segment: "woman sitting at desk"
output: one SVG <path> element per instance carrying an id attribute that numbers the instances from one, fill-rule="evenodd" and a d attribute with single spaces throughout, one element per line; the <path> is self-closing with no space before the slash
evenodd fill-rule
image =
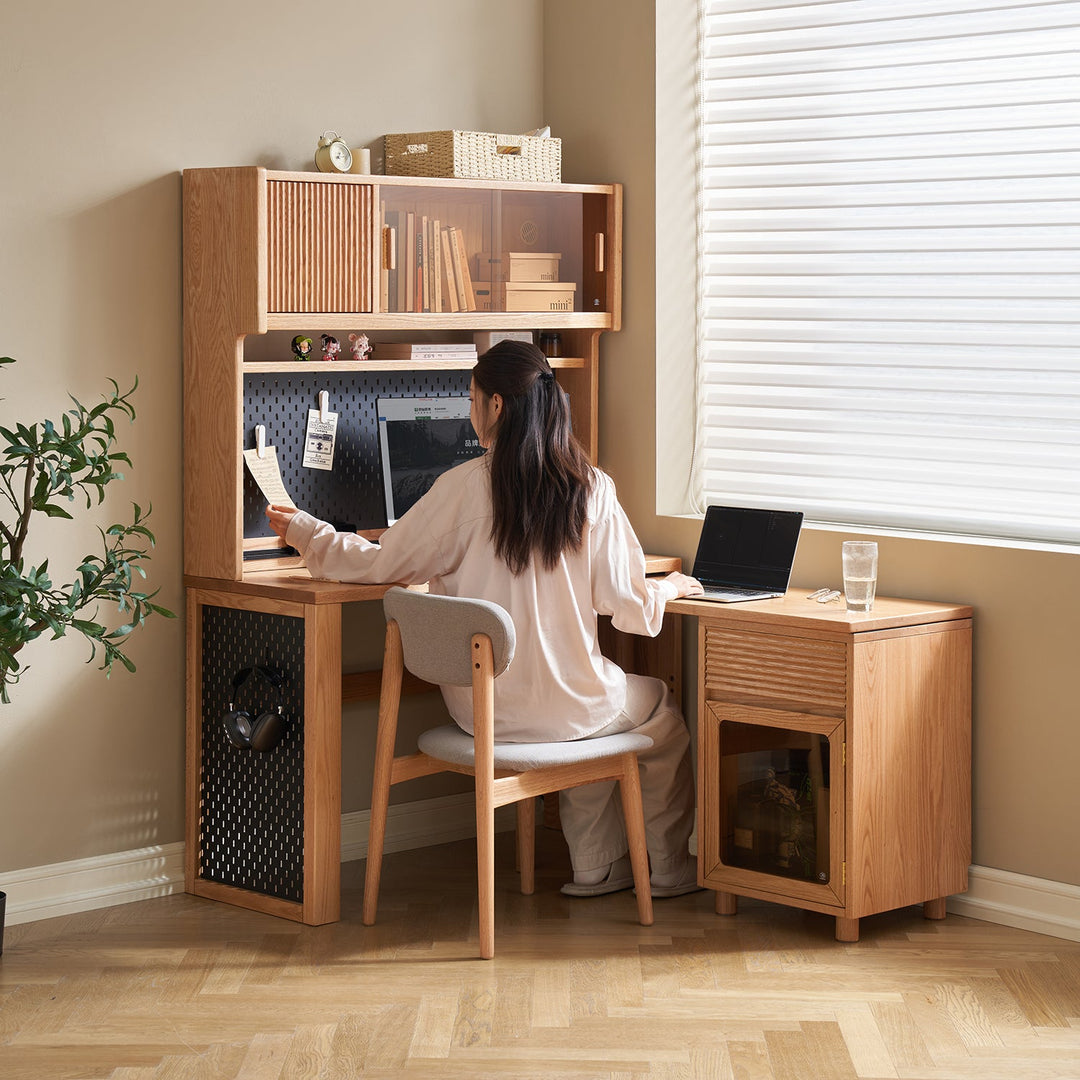
<path id="1" fill-rule="evenodd" d="M 532 344 L 503 341 L 479 358 L 470 387 L 471 420 L 486 454 L 443 473 L 423 497 L 373 544 L 358 535 L 341 532 L 301 511 L 273 506 L 266 511 L 275 532 L 303 554 L 312 577 L 355 582 L 428 582 L 432 593 L 483 599 L 502 605 L 514 621 L 517 641 L 513 663 L 495 683 L 496 740 L 506 742 L 575 740 L 635 730 L 652 737 L 654 747 L 639 754 L 653 896 L 676 896 L 696 889 L 696 867 L 687 850 L 693 823 L 694 786 L 686 724 L 666 685 L 658 679 L 626 674 L 599 652 L 596 614 L 609 615 L 619 631 L 656 636 L 668 600 L 702 591 L 697 580 L 677 572 L 660 579 L 646 578 L 644 555 L 607 475 L 593 468 L 571 431 L 568 402 L 542 353 Z M 560 814 L 575 876 L 561 891 L 574 896 L 600 895 L 633 886 L 626 834 L 613 781 L 560 792 Z M 471 688 L 443 687 L 447 707 L 458 725 L 471 732 Z"/>

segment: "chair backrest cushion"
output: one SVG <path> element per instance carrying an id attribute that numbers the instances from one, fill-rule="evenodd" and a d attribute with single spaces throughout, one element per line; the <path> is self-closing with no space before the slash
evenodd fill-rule
<path id="1" fill-rule="evenodd" d="M 443 685 L 468 686 L 472 681 L 471 638 L 478 633 L 487 635 L 492 641 L 495 676 L 500 675 L 509 665 L 514 655 L 515 635 L 513 623 L 508 613 L 497 604 L 483 600 L 435 595 L 394 587 L 384 595 L 384 611 L 387 619 L 397 622 L 401 634 L 404 665 L 413 674 L 426 681 Z"/>

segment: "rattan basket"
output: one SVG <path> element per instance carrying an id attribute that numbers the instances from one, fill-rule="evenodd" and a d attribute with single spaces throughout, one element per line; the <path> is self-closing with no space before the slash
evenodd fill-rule
<path id="1" fill-rule="evenodd" d="M 561 140 L 557 138 L 498 134 L 455 130 L 385 135 L 385 174 L 447 178 L 490 179 L 550 183 L 561 181 Z"/>

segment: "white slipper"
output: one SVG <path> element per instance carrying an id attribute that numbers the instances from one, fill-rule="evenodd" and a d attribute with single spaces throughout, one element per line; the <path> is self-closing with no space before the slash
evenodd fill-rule
<path id="1" fill-rule="evenodd" d="M 603 895 L 632 888 L 634 883 L 631 862 L 628 854 L 611 864 L 606 877 L 594 884 L 582 884 L 575 882 L 569 882 L 563 885 L 560 891 L 565 895 L 577 897 L 590 897 Z"/>
<path id="2" fill-rule="evenodd" d="M 650 891 L 653 898 L 670 898 L 680 896 L 699 891 L 703 888 L 697 881 L 697 866 L 696 859 L 688 856 L 686 861 L 680 872 L 662 876 L 661 880 L 666 884 L 651 883 Z"/>

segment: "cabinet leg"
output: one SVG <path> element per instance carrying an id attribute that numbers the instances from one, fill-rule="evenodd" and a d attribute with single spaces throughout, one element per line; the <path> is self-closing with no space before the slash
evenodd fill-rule
<path id="1" fill-rule="evenodd" d="M 837 916 L 835 920 L 835 939 L 840 942 L 857 942 L 859 939 L 859 919 L 842 917 Z"/>
<path id="2" fill-rule="evenodd" d="M 924 902 L 923 907 L 924 918 L 931 920 L 940 920 L 946 918 L 946 905 L 947 897 L 941 897 Z"/>
<path id="3" fill-rule="evenodd" d="M 715 895 L 715 910 L 717 914 L 733 916 L 737 914 L 737 895 L 732 893 L 721 891 L 717 891 Z"/>

